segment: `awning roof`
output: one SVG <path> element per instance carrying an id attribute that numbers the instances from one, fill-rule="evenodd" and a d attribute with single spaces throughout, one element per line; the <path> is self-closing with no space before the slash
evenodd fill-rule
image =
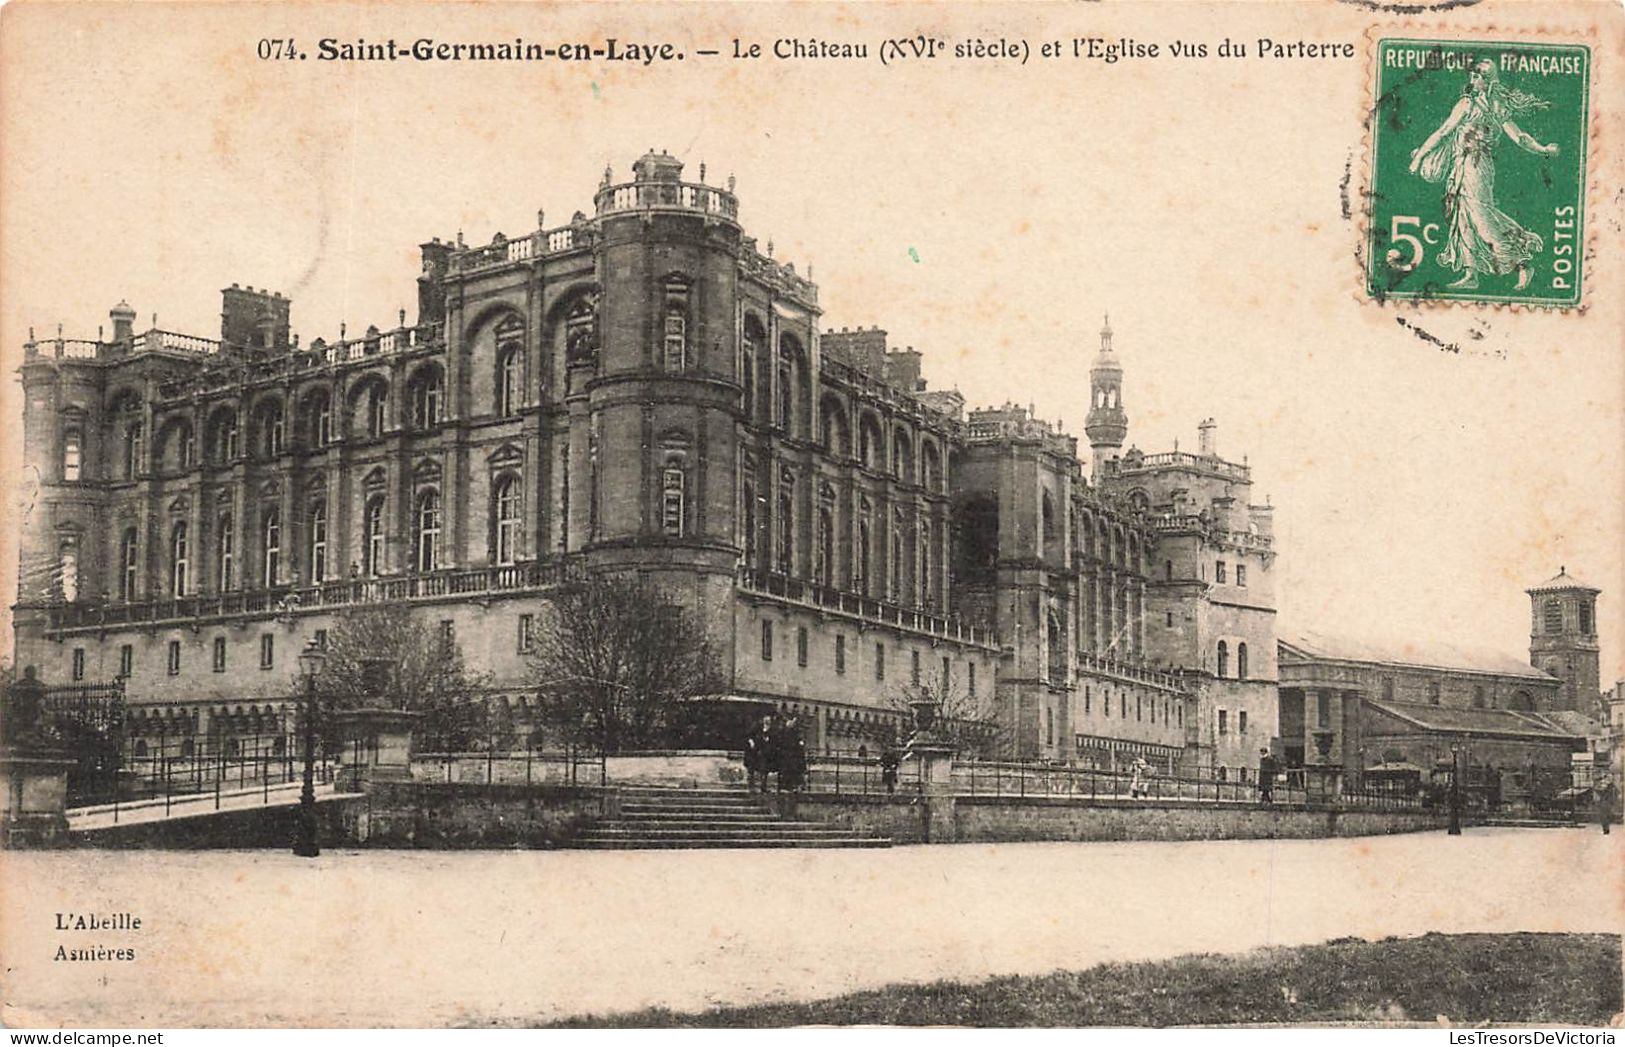
<path id="1" fill-rule="evenodd" d="M 1582 737 L 1561 730 L 1538 715 L 1510 710 L 1460 708 L 1367 700 L 1368 705 L 1385 714 L 1427 731 L 1447 734 L 1506 735 L 1570 742 L 1584 741 Z"/>

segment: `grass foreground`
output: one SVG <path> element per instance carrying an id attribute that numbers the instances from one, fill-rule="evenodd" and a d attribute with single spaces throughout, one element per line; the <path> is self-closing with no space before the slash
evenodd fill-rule
<path id="1" fill-rule="evenodd" d="M 1203 954 L 1156 962 L 1108 964 L 1078 972 L 885 987 L 811 1002 L 766 1004 L 681 1013 L 659 1008 L 606 1016 L 590 1015 L 556 1023 L 556 1027 L 693 1028 L 890 1025 L 901 1026 L 1035 1027 L 1350 1023 L 1432 1024 L 1443 1019 L 1456 1026 L 1483 1023 L 1603 1026 L 1622 1011 L 1622 940 L 1618 934 L 1440 934 L 1382 940 L 1340 939 L 1316 946 L 1263 948 L 1236 955 Z"/>

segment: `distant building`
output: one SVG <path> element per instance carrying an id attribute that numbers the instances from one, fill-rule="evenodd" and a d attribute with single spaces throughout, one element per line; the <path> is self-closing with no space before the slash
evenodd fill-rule
<path id="1" fill-rule="evenodd" d="M 1252 504 L 1249 467 L 1218 457 L 1211 420 L 1203 424 L 1197 453 L 1127 453 L 1123 377 L 1107 324 L 1091 375 L 1087 467 L 1072 437 L 1016 406 L 966 412 L 961 393 L 928 389 L 919 352 L 891 347 L 883 329 L 823 330 L 817 285 L 743 232 L 734 187 L 684 181 L 678 159 L 651 151 L 621 184 L 606 170 L 590 216 L 477 245 L 422 243 L 416 319 L 301 343 L 284 295 L 234 285 L 223 291 L 219 338 L 134 329 L 135 310 L 120 302 L 106 340 L 30 339 L 22 367 L 25 455 L 35 486 L 23 532 L 15 652 L 49 683 L 124 678 L 133 710 L 131 736 L 149 752 L 263 737 L 286 729 L 297 650 L 329 630 L 344 607 L 401 602 L 459 642 L 469 663 L 496 679 L 492 700 L 518 729 L 532 713 L 527 662 L 554 587 L 578 571 L 635 571 L 677 595 L 717 643 L 732 693 L 800 711 L 815 752 L 872 748 L 901 727 L 900 695 L 924 690 L 986 704 L 1008 754 L 1113 766 L 1131 759 L 1246 778 L 1275 734 L 1274 551 L 1269 506 Z"/>
<path id="2" fill-rule="evenodd" d="M 1280 639 L 1280 722 L 1285 761 L 1289 767 L 1319 762 L 1342 766 L 1349 786 L 1358 788 L 1368 769 L 1408 765 L 1424 776 L 1461 755 L 1481 778 L 1498 780 L 1504 799 L 1518 799 L 1544 789 L 1548 799 L 1567 778 L 1573 756 L 1606 748 L 1607 724 L 1600 705 L 1587 689 L 1598 677 L 1598 655 L 1594 610 L 1598 591 L 1561 574 L 1531 590 L 1533 626 L 1529 661 L 1424 640 L 1388 647 L 1302 632 Z"/>

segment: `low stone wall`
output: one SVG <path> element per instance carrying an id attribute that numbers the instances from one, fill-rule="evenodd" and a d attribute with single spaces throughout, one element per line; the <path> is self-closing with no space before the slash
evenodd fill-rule
<path id="1" fill-rule="evenodd" d="M 688 787 L 703 787 L 740 783 L 746 780 L 741 754 L 720 750 L 652 751 L 605 757 L 605 778 L 610 784 Z"/>
<path id="2" fill-rule="evenodd" d="M 1157 841 L 1358 836 L 1442 830 L 1449 819 L 1445 813 L 1419 810 L 1359 810 L 1231 804 L 1099 800 L 1088 802 L 1056 797 L 982 797 L 922 798 L 913 796 L 802 794 L 779 802 L 788 814 L 888 836 L 899 843 L 1153 840 Z"/>
<path id="3" fill-rule="evenodd" d="M 194 816 L 114 826 L 93 831 L 68 831 L 65 842 L 70 846 L 103 849 L 201 850 L 206 849 L 286 849 L 291 847 L 300 810 L 297 805 L 253 807 Z M 361 802 L 361 798 L 323 801 L 317 805 L 318 839 L 323 846 L 346 846 L 344 825 Z"/>
<path id="4" fill-rule="evenodd" d="M 617 791 L 593 786 L 485 784 L 404 781 L 392 782 L 370 782 L 367 796 L 347 806 L 333 846 L 447 849 L 509 847 L 566 847 L 591 821 L 616 814 L 619 804 Z"/>

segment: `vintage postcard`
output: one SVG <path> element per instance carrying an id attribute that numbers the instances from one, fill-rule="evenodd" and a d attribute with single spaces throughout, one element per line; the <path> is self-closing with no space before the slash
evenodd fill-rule
<path id="1" fill-rule="evenodd" d="M 635 4 L 20 3 L 0 9 L 0 763 L 0 1024 L 16 1029 L 950 1026 L 1619 1026 L 1625 877 L 1619 814 L 1625 728 L 1625 111 L 1625 13 L 1611 3 Z"/>

